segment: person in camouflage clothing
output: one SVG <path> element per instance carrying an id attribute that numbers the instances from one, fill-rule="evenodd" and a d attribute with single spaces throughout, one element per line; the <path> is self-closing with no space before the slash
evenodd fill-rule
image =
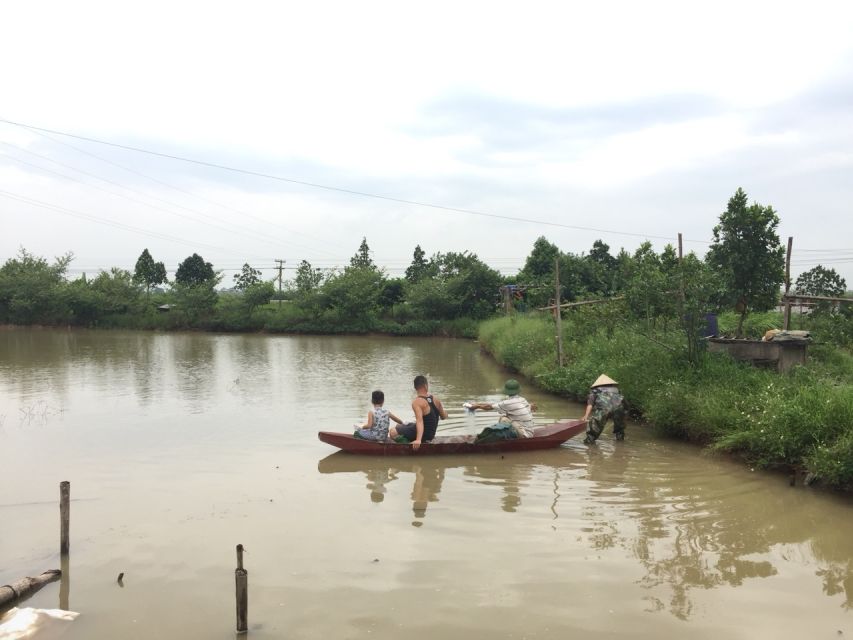
<path id="1" fill-rule="evenodd" d="M 623 398 L 618 388 L 618 383 L 602 373 L 592 385 L 587 401 L 586 412 L 583 419 L 588 421 L 586 436 L 584 440 L 584 444 L 593 444 L 601 434 L 608 420 L 614 420 L 613 432 L 616 440 L 624 440 L 625 430 L 625 412 Z"/>

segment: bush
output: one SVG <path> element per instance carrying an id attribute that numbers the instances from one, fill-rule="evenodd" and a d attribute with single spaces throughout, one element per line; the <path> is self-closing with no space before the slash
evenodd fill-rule
<path id="1" fill-rule="evenodd" d="M 603 371 L 618 381 L 632 413 L 648 421 L 663 434 L 708 444 L 715 451 L 737 453 L 756 466 L 803 469 L 828 485 L 845 486 L 853 483 L 853 355 L 838 348 L 814 347 L 811 362 L 786 375 L 736 362 L 722 355 L 704 354 L 695 367 L 687 365 L 682 355 L 640 335 L 631 324 L 623 324 L 608 331 L 606 327 L 590 328 L 588 314 L 573 314 L 564 321 L 565 366 L 558 369 L 555 362 L 554 323 L 549 317 L 535 316 L 496 319 L 481 324 L 480 341 L 503 364 L 526 374 L 546 390 L 583 400 L 592 381 Z M 679 344 L 680 336 L 674 332 L 655 335 L 656 340 L 672 347 Z M 752 314 L 751 330 L 760 331 L 773 314 Z"/>

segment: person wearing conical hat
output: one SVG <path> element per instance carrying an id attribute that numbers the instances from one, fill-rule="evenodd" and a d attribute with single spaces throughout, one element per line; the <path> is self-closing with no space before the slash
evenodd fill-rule
<path id="1" fill-rule="evenodd" d="M 495 410 L 500 414 L 499 423 L 510 425 L 518 438 L 524 438 L 533 436 L 534 420 L 532 413 L 537 408 L 520 395 L 521 389 L 517 380 L 511 378 L 505 382 L 504 389 L 505 399 L 495 403 L 472 403 L 466 406 L 472 410 Z"/>
<path id="2" fill-rule="evenodd" d="M 584 440 L 584 444 L 593 444 L 601 434 L 608 420 L 613 420 L 613 432 L 616 440 L 624 440 L 625 430 L 625 417 L 624 400 L 618 388 L 618 383 L 607 375 L 601 374 L 592 385 L 587 400 L 586 412 L 583 419 L 588 422 L 586 436 Z"/>

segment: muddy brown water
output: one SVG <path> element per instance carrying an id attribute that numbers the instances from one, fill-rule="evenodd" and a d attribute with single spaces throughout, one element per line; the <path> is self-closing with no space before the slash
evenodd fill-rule
<path id="1" fill-rule="evenodd" d="M 519 454 L 403 459 L 361 458 L 338 453 L 315 438 L 319 429 L 344 430 L 365 417 L 372 388 L 383 388 L 391 411 L 410 416 L 411 377 L 425 372 L 452 415 L 442 426 L 450 433 L 472 432 L 489 422 L 489 415 L 466 416 L 460 406 L 467 399 L 495 400 L 506 374 L 471 341 L 369 337 L 303 337 L 6 329 L 0 337 L 0 584 L 61 565 L 58 553 L 58 484 L 72 481 L 71 553 L 64 582 L 49 585 L 27 603 L 44 609 L 63 606 L 82 613 L 63 638 L 228 638 L 233 637 L 235 544 L 247 546 L 251 638 L 836 638 L 853 636 L 853 510 L 848 497 L 788 485 L 786 478 L 700 453 L 696 447 L 657 438 L 647 429 L 633 424 L 624 443 L 614 443 L 609 429 L 592 450 L 575 440 L 556 450 Z M 526 395 L 539 404 L 541 422 L 581 415 L 583 407 L 524 386 Z"/>

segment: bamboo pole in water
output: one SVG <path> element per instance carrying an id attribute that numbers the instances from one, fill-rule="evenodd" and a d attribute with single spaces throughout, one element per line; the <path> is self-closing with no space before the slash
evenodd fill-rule
<path id="1" fill-rule="evenodd" d="M 64 555 L 69 553 L 70 508 L 70 481 L 62 481 L 60 484 L 60 516 L 61 524 L 60 547 L 60 553 Z"/>
<path id="2" fill-rule="evenodd" d="M 239 634 L 247 633 L 248 628 L 247 623 L 248 596 L 247 585 L 247 572 L 243 567 L 243 555 L 244 549 L 242 544 L 236 545 L 237 561 L 237 567 L 235 571 L 236 622 L 236 632 Z"/>

